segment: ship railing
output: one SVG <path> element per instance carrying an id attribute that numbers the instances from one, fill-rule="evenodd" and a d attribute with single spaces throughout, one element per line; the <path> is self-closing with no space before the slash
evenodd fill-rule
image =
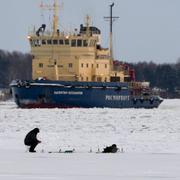
<path id="1" fill-rule="evenodd" d="M 37 36 L 36 31 L 31 31 L 29 32 L 29 36 L 33 37 L 44 37 L 49 36 L 47 37 L 54 36 L 54 33 L 51 31 L 45 30 L 47 31 L 43 32 L 38 36 Z M 71 36 L 75 34 L 72 33 L 60 32 L 58 33 L 56 33 L 55 36 L 60 37 L 65 37 L 66 38 Z"/>
<path id="2" fill-rule="evenodd" d="M 149 83 L 147 82 L 129 82 L 129 87 L 130 87 L 134 89 L 149 89 Z"/>
<path id="3" fill-rule="evenodd" d="M 17 86 L 18 88 L 22 87 L 27 88 L 31 88 L 33 86 L 50 86 L 50 87 L 52 86 L 68 88 L 73 89 L 73 88 L 82 89 L 113 89 L 119 91 L 123 90 L 127 90 L 128 88 L 128 86 L 124 85 L 117 85 L 119 84 L 111 86 L 110 86 L 105 83 L 103 83 L 99 85 L 94 84 L 86 82 L 82 83 L 84 84 L 67 83 L 66 84 L 62 83 L 56 83 L 55 81 L 50 83 L 49 84 L 48 80 L 41 80 L 27 81 L 17 80 L 17 81 L 12 83 L 11 86 Z"/>
<path id="4" fill-rule="evenodd" d="M 80 37 L 84 38 L 88 36 L 83 34 L 82 35 L 76 34 L 78 33 L 70 32 L 58 32 L 54 34 L 52 31 L 45 30 L 47 31 L 45 31 L 40 34 L 39 33 L 39 37 L 37 34 L 36 31 L 29 31 L 29 37 L 38 37 L 38 38 L 45 37 L 59 37 L 63 38 L 61 37 L 66 38 L 76 38 Z M 97 40 L 97 37 L 94 37 L 92 38 Z"/>

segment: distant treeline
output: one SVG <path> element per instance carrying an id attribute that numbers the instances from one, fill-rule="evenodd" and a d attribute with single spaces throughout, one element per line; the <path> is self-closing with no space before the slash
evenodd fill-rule
<path id="1" fill-rule="evenodd" d="M 141 81 L 149 81 L 152 88 L 157 87 L 155 88 L 159 88 L 168 94 L 166 94 L 166 95 L 173 98 L 174 97 L 180 97 L 180 62 L 179 59 L 177 63 L 171 63 L 157 64 L 152 62 L 146 63 L 148 62 L 139 62 L 134 64 L 130 64 L 134 67 L 136 74 L 136 80 Z"/>
<path id="2" fill-rule="evenodd" d="M 10 82 L 14 79 L 31 79 L 32 65 L 32 59 L 30 54 L 25 54 L 18 52 L 13 52 L 11 53 L 6 51 L 0 50 L 0 87 L 9 87 Z"/>
<path id="3" fill-rule="evenodd" d="M 172 63 L 158 64 L 151 62 L 141 62 L 129 64 L 135 69 L 136 75 L 136 80 L 139 81 L 149 81 L 151 85 L 151 87 L 156 87 L 161 89 L 165 91 L 170 94 L 171 97 L 176 96 L 177 92 L 179 92 L 180 88 L 180 60 L 176 63 Z M 10 82 L 14 79 L 27 79 L 27 80 L 31 79 L 32 69 L 32 59 L 30 54 L 26 54 L 18 52 L 13 52 L 11 53 L 6 51 L 0 50 L 0 87 L 8 87 Z"/>

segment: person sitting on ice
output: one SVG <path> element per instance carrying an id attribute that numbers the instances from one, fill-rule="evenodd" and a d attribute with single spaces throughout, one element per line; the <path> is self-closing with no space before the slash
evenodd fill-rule
<path id="1" fill-rule="evenodd" d="M 103 153 L 115 153 L 119 150 L 118 149 L 116 144 L 112 144 L 114 145 L 108 146 L 105 148 L 104 147 Z"/>
<path id="2" fill-rule="evenodd" d="M 34 150 L 36 146 L 40 143 L 42 142 L 37 139 L 37 135 L 39 132 L 39 128 L 34 128 L 36 129 L 31 130 L 26 136 L 24 140 L 24 144 L 27 146 L 30 146 L 29 151 L 30 152 L 37 152 Z"/>

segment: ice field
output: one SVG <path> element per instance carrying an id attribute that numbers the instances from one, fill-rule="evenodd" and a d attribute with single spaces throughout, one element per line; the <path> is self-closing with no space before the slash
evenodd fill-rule
<path id="1" fill-rule="evenodd" d="M 61 180 L 116 180 L 157 180 L 164 179 L 169 180 L 180 179 L 180 100 L 165 100 L 158 109 L 64 109 L 20 109 L 12 102 L 0 102 L 0 179 L 5 180 Z M 26 152 L 26 148 L 23 143 L 26 133 L 36 127 L 40 128 L 40 132 L 38 138 L 43 142 L 36 147 L 37 153 L 33 154 Z M 123 148 L 124 153 L 108 154 L 101 154 L 95 152 L 99 149 L 101 151 L 106 145 L 110 145 L 116 143 L 119 148 Z M 49 154 L 48 151 L 57 151 L 60 149 L 65 150 L 75 148 L 75 153 L 71 154 L 57 153 Z M 94 152 L 89 153 L 90 149 Z"/>

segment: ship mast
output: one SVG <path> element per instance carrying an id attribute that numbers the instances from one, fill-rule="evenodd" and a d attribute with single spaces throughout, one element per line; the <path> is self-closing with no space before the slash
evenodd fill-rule
<path id="1" fill-rule="evenodd" d="M 57 0 L 54 0 L 53 11 L 54 9 L 53 23 L 53 34 L 54 36 L 57 32 L 58 28 L 58 12 L 59 8 Z"/>
<path id="2" fill-rule="evenodd" d="M 89 15 L 87 15 L 86 18 L 86 22 L 85 22 L 87 30 L 86 28 L 86 35 L 89 36 L 90 36 L 90 23 L 91 19 Z"/>
<path id="3" fill-rule="evenodd" d="M 110 36 L 109 34 L 110 38 L 109 36 L 110 40 L 109 44 L 110 54 L 110 59 L 113 60 L 114 59 L 113 52 L 113 22 L 120 17 L 114 17 L 113 14 L 113 8 L 115 4 L 113 2 L 110 6 L 110 16 L 108 17 L 103 17 L 110 22 Z"/>
<path id="4" fill-rule="evenodd" d="M 53 36 L 56 35 L 58 28 L 58 24 L 59 18 L 58 17 L 59 9 L 58 0 L 54 0 L 54 4 L 52 5 L 46 5 L 41 2 L 40 8 L 41 7 L 43 9 L 47 9 L 51 11 L 53 11 Z"/>

